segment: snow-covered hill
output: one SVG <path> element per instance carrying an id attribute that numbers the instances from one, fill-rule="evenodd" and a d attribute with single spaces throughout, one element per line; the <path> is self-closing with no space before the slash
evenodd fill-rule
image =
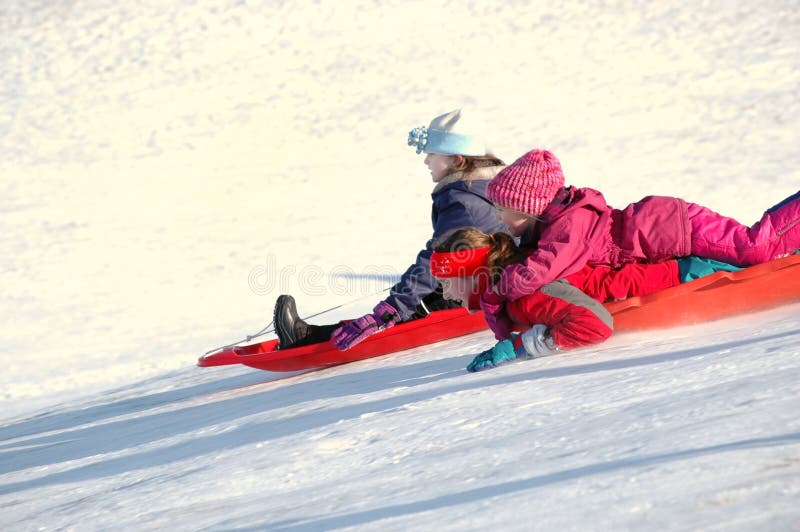
<path id="1" fill-rule="evenodd" d="M 792 530 L 800 524 L 797 502 L 800 491 L 800 420 L 797 415 L 800 374 L 800 332 L 797 305 L 780 310 L 656 335 L 619 335 L 603 348 L 512 365 L 474 375 L 462 370 L 473 354 L 492 342 L 486 333 L 338 368 L 285 377 L 238 369 L 199 370 L 186 367 L 100 395 L 54 406 L 36 416 L 16 420 L 1 428 L 3 529 L 112 529 L 323 530 L 353 527 L 378 530 L 503 528 L 553 530 L 685 529 Z"/>
<path id="2" fill-rule="evenodd" d="M 334 320 L 370 309 L 429 236 L 429 182 L 420 158 L 404 144 L 407 131 L 458 105 L 476 108 L 488 116 L 496 151 L 509 162 L 532 146 L 551 148 L 561 159 L 570 183 L 599 188 L 617 206 L 648 194 L 680 195 L 749 222 L 800 184 L 800 14 L 795 1 L 662 3 L 632 1 L 561 4 L 541 2 L 273 2 L 202 0 L 191 2 L 79 0 L 7 3 L 0 8 L 0 304 L 4 318 L 0 324 L 0 529 L 11 530 L 68 529 L 432 529 L 696 529 L 790 530 L 800 527 L 799 306 L 709 324 L 644 335 L 619 335 L 601 349 L 521 363 L 472 376 L 463 370 L 472 355 L 493 343 L 486 333 L 378 359 L 306 374 L 281 375 L 241 368 L 196 368 L 193 361 L 205 351 L 256 330 L 269 321 L 275 295 L 294 292 L 304 315 L 357 299 L 320 320 Z"/>

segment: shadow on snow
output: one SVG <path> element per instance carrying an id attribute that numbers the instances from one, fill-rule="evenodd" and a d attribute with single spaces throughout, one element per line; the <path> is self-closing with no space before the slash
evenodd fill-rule
<path id="1" fill-rule="evenodd" d="M 318 377 L 308 381 L 292 382 L 297 376 L 266 380 L 259 373 L 255 383 L 250 374 L 93 407 L 88 411 L 67 412 L 44 420 L 31 419 L 3 428 L 3 436 L 8 439 L 21 438 L 18 442 L 0 447 L 0 474 L 72 461 L 147 445 L 222 423 L 232 425 L 246 417 L 310 401 L 365 394 L 398 386 L 411 389 L 409 393 L 338 408 L 315 410 L 285 419 L 246 422 L 212 435 L 200 436 L 168 446 L 107 459 L 38 478 L 0 485 L 0 494 L 12 493 L 56 483 L 80 482 L 195 458 L 256 443 L 278 439 L 340 422 L 457 392 L 497 385 L 617 370 L 691 358 L 751 344 L 800 335 L 800 330 L 709 346 L 640 357 L 549 369 L 538 369 L 530 363 L 531 371 L 493 376 L 491 372 L 478 375 L 468 374 L 462 369 L 472 356 L 468 355 L 387 368 L 370 369 L 357 373 L 326 375 L 323 369 Z M 177 403 L 203 395 L 268 385 L 266 390 L 184 407 L 86 427 L 70 429 L 70 423 L 84 424 L 162 405 Z M 420 389 L 422 385 L 456 379 L 452 384 Z M 37 430 L 54 433 L 23 439 Z"/>

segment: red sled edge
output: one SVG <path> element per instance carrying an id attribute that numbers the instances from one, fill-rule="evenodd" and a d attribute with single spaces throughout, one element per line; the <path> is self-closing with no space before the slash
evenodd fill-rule
<path id="1" fill-rule="evenodd" d="M 292 371 L 336 365 L 413 348 L 487 329 L 487 325 L 482 312 L 470 313 L 461 308 L 435 312 L 424 318 L 400 324 L 368 338 L 349 350 L 341 351 L 334 347 L 330 341 L 286 350 L 276 350 L 278 341 L 275 339 L 260 343 L 229 348 L 203 356 L 198 361 L 197 365 L 203 367 L 237 364 L 242 364 L 258 369 L 273 371 Z"/>

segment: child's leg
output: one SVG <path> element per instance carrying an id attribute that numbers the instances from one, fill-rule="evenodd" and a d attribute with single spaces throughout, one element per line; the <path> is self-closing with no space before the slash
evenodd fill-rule
<path id="1" fill-rule="evenodd" d="M 733 272 L 743 269 L 726 263 L 712 259 L 704 258 L 692 255 L 677 259 L 680 283 L 689 282 L 712 274 L 720 271 Z"/>
<path id="2" fill-rule="evenodd" d="M 444 298 L 441 285 L 439 285 L 435 291 L 424 297 L 410 318 L 403 321 L 410 321 L 426 317 L 428 315 L 432 312 L 462 307 L 461 302 L 450 300 Z"/>
<path id="3" fill-rule="evenodd" d="M 566 277 L 567 281 L 591 297 L 601 302 L 614 301 L 636 296 L 643 296 L 679 284 L 678 265 L 674 259 L 656 264 L 643 264 L 635 263 L 627 264 L 618 269 L 614 269 L 604 266 L 586 266 L 581 270 Z"/>
<path id="4" fill-rule="evenodd" d="M 800 247 L 800 191 L 765 212 L 760 221 L 750 227 L 745 226 L 733 219 L 723 216 L 697 204 L 687 203 L 689 220 L 691 225 L 691 254 L 741 266 L 747 266 L 765 262 L 791 254 Z"/>
<path id="5" fill-rule="evenodd" d="M 330 340 L 332 333 L 341 326 L 341 323 L 326 325 L 310 325 L 299 317 L 296 308 L 296 303 L 293 297 L 289 295 L 280 295 L 276 302 L 273 317 L 275 328 L 279 341 L 279 349 L 286 349 L 324 342 Z"/>

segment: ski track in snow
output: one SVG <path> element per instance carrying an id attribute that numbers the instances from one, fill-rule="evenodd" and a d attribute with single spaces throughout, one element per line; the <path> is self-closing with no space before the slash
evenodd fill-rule
<path id="1" fill-rule="evenodd" d="M 369 310 L 429 237 L 430 184 L 420 158 L 404 145 L 407 130 L 459 105 L 479 107 L 487 116 L 496 152 L 509 162 L 533 146 L 551 148 L 562 161 L 569 183 L 597 188 L 617 207 L 651 193 L 683 196 L 750 223 L 800 183 L 800 14 L 795 1 L 666 3 L 593 1 L 559 6 L 525 2 L 271 2 L 213 0 L 174 3 L 77 0 L 66 2 L 18 2 L 0 6 L 0 255 L 2 322 L 0 326 L 0 529 L 7 530 L 321 530 L 325 529 L 800 530 L 799 305 L 698 326 L 615 337 L 601 348 L 511 365 L 474 375 L 463 370 L 473 355 L 493 344 L 488 332 L 336 368 L 284 375 L 233 367 L 199 369 L 192 365 L 202 352 L 253 332 L 269 321 L 275 296 L 294 292 L 303 315 L 359 299 L 316 320 L 333 321 Z"/>

